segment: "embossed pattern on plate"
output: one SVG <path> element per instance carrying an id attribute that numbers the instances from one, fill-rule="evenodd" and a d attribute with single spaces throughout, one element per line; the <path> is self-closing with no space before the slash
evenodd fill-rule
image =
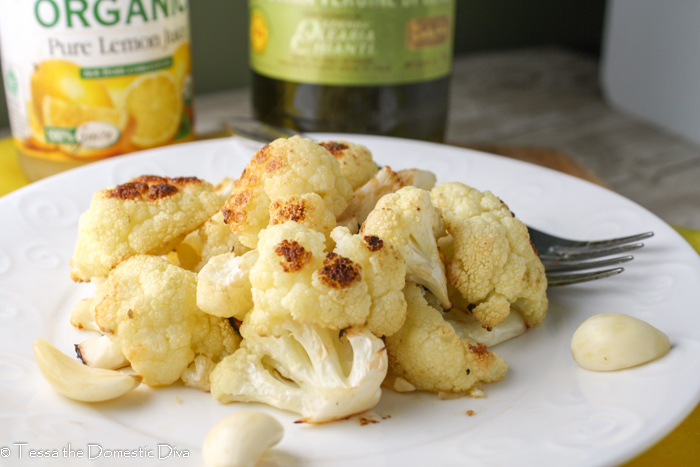
<path id="1" fill-rule="evenodd" d="M 434 171 L 441 182 L 458 180 L 481 189 L 489 189 L 504 200 L 518 216 L 534 226 L 570 237 L 604 237 L 653 230 L 656 234 L 620 277 L 553 290 L 550 294 L 550 314 L 543 325 L 494 349 L 510 363 L 506 379 L 486 387 L 487 398 L 440 401 L 432 395 L 385 393 L 379 405 L 368 415 L 380 423 L 362 424 L 356 419 L 314 427 L 294 424 L 295 415 L 255 405 L 282 421 L 287 433 L 273 456 L 282 465 L 293 463 L 316 466 L 434 465 L 487 466 L 495 465 L 590 466 L 617 464 L 637 454 L 677 425 L 700 399 L 700 373 L 686 371 L 700 350 L 700 259 L 670 227 L 635 203 L 597 186 L 525 163 L 453 147 L 380 137 L 341 135 L 344 139 L 368 145 L 378 163 L 397 169 L 418 167 Z M 54 393 L 37 372 L 31 352 L 31 341 L 41 336 L 50 338 L 63 352 L 72 353 L 72 345 L 94 335 L 73 329 L 67 322 L 71 309 L 90 289 L 67 280 L 68 263 L 75 242 L 79 212 L 86 208 L 94 191 L 144 173 L 169 176 L 198 176 L 216 184 L 222 177 L 238 177 L 255 147 L 234 138 L 179 145 L 100 162 L 44 180 L 0 199 L 0 348 L 0 440 L 25 441 L 40 449 L 60 449 L 70 441 L 84 450 L 89 442 L 111 449 L 157 448 L 158 443 L 191 451 L 190 459 L 168 458 L 168 466 L 201 464 L 200 443 L 213 424 L 228 413 L 248 406 L 218 404 L 210 395 L 177 385 L 159 390 L 141 387 L 122 399 L 99 404 L 77 404 Z M 674 346 L 667 356 L 649 365 L 613 373 L 592 373 L 575 366 L 568 347 L 573 330 L 587 317 L 605 311 L 625 312 L 651 322 L 669 335 Z M 165 465 L 161 459 L 136 459 L 134 465 Z M 105 465 L 132 465 L 115 459 L 103 459 Z M 340 135 L 318 135 L 327 140 Z"/>

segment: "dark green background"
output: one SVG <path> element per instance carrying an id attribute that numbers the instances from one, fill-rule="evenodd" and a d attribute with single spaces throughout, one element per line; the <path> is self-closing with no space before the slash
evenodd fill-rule
<path id="1" fill-rule="evenodd" d="M 600 53 L 605 7 L 605 0 L 571 1 L 567 0 L 457 0 L 455 55 L 488 51 L 540 46 L 558 45 L 578 52 L 595 55 Z M 199 94 L 230 89 L 247 85 L 249 81 L 247 58 L 248 37 L 247 22 L 247 0 L 190 0 L 193 65 L 195 92 Z M 0 96 L 0 128 L 9 126 L 4 92 Z"/>

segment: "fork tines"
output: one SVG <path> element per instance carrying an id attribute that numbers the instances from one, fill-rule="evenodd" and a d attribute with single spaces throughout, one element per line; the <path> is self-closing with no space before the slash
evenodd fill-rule
<path id="1" fill-rule="evenodd" d="M 548 236 L 550 242 L 545 251 L 541 252 L 540 257 L 545 268 L 549 286 L 565 285 L 608 277 L 618 274 L 625 270 L 621 267 L 608 268 L 612 266 L 618 266 L 634 259 L 631 255 L 615 256 L 636 250 L 643 247 L 644 243 L 633 243 L 653 236 L 653 232 L 647 232 L 642 234 L 601 241 L 574 241 Z M 554 242 L 556 238 L 562 242 Z M 593 260 L 597 258 L 604 258 L 606 259 Z"/>
<path id="2" fill-rule="evenodd" d="M 565 251 L 568 249 L 578 250 L 583 249 L 604 249 L 622 245 L 626 245 L 641 241 L 651 237 L 655 234 L 652 231 L 630 236 L 614 238 L 613 239 L 589 241 L 582 241 L 558 239 L 559 240 L 565 240 L 560 243 L 549 247 L 549 251 Z"/>
<path id="3" fill-rule="evenodd" d="M 621 267 L 620 268 L 616 268 L 599 271 L 595 271 L 584 273 L 558 274 L 546 274 L 548 282 L 548 286 L 559 286 L 572 284 L 581 282 L 585 282 L 597 279 L 601 279 L 622 273 L 625 269 Z"/>
<path id="4" fill-rule="evenodd" d="M 633 255 L 626 255 L 612 258 L 594 261 L 568 260 L 558 260 L 542 261 L 548 274 L 550 273 L 559 272 L 557 273 L 585 270 L 596 269 L 623 264 L 634 259 Z"/>

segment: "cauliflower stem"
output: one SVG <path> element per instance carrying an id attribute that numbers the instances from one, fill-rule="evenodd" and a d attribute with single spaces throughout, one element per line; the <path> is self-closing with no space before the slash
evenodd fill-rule
<path id="1" fill-rule="evenodd" d="M 286 324 L 287 332 L 277 336 L 263 336 L 246 334 L 245 324 L 241 330 L 246 336 L 240 349 L 220 363 L 210 375 L 212 395 L 222 402 L 260 402 L 300 414 L 303 422 L 319 423 L 342 419 L 367 410 L 376 405 L 381 395 L 381 384 L 387 372 L 388 365 L 384 342 L 363 327 L 349 328 L 339 333 L 310 324 L 300 324 L 290 320 Z"/>

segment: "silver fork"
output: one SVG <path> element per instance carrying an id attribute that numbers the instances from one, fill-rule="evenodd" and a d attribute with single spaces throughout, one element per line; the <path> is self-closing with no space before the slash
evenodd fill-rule
<path id="1" fill-rule="evenodd" d="M 645 246 L 640 241 L 652 237 L 654 233 L 650 232 L 629 236 L 597 241 L 579 241 L 557 237 L 540 231 L 528 226 L 531 240 L 539 254 L 545 269 L 549 286 L 560 286 L 589 281 L 608 277 L 624 272 L 624 267 L 613 267 L 630 261 L 635 257 L 624 254 Z"/>

